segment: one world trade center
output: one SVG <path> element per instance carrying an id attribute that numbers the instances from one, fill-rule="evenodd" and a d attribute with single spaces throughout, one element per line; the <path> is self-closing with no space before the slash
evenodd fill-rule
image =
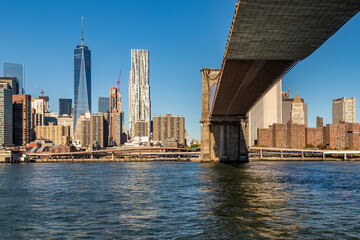
<path id="1" fill-rule="evenodd" d="M 76 128 L 77 120 L 79 119 L 80 115 L 87 112 L 91 112 L 91 52 L 88 47 L 83 44 L 83 17 L 82 19 L 82 32 L 81 45 L 78 45 L 74 51 L 74 131 Z"/>

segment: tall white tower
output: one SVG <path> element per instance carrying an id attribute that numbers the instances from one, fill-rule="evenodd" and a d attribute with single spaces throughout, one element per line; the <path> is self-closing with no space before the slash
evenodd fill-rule
<path id="1" fill-rule="evenodd" d="M 150 135 L 151 115 L 150 97 L 149 76 L 149 51 L 147 50 L 131 49 L 131 68 L 129 84 L 129 127 L 129 134 L 131 139 L 138 137 L 149 140 Z M 142 131 L 134 128 L 141 125 L 142 130 L 146 129 L 148 131 Z"/>

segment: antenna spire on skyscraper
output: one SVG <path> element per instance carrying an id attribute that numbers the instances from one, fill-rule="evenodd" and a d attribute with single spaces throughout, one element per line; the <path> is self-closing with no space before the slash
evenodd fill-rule
<path id="1" fill-rule="evenodd" d="M 81 26 L 82 32 L 81 44 L 83 47 L 83 17 L 81 17 L 82 28 Z"/>

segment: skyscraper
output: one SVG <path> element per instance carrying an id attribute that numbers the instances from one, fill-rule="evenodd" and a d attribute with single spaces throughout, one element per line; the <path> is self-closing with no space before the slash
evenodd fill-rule
<path id="1" fill-rule="evenodd" d="M 301 100 L 299 96 L 298 97 L 298 92 L 296 92 L 296 95 L 292 104 L 291 111 L 291 122 L 297 124 L 305 124 L 305 118 L 304 105 Z"/>
<path id="2" fill-rule="evenodd" d="M 13 106 L 13 143 L 17 146 L 23 146 L 30 142 L 31 122 L 31 96 L 29 95 L 14 95 L 12 96 Z"/>
<path id="3" fill-rule="evenodd" d="M 344 97 L 342 98 L 333 100 L 332 111 L 332 122 L 333 124 L 337 124 L 341 122 L 351 123 L 355 123 L 356 121 L 356 104 L 355 97 L 351 98 L 348 98 Z"/>
<path id="4" fill-rule="evenodd" d="M 91 52 L 88 47 L 83 44 L 83 24 L 82 25 L 82 32 L 81 45 L 78 45 L 74 51 L 74 129 L 76 129 L 76 125 L 77 121 L 81 114 L 88 112 L 91 112 Z M 83 17 L 81 22 L 83 23 Z"/>
<path id="5" fill-rule="evenodd" d="M 120 145 L 124 143 L 125 141 L 123 134 L 125 133 L 124 124 L 124 113 L 122 112 L 121 95 L 120 90 L 118 87 L 112 86 L 114 87 L 110 87 L 110 119 L 109 123 L 110 129 L 110 141 L 112 145 Z"/>
<path id="6" fill-rule="evenodd" d="M 3 73 L 5 77 L 16 77 L 18 81 L 19 85 L 19 93 L 16 94 L 24 94 L 25 92 L 25 88 L 24 69 L 24 64 L 12 63 L 3 63 Z"/>
<path id="7" fill-rule="evenodd" d="M 59 99 L 59 115 L 65 115 L 63 114 L 71 115 L 72 113 L 72 99 Z"/>
<path id="8" fill-rule="evenodd" d="M 298 118 L 302 113 L 300 105 L 301 105 L 298 101 L 298 99 L 294 104 L 295 98 L 283 97 L 282 100 L 282 123 L 287 123 L 290 119 L 293 123 L 295 119 L 299 120 Z M 309 126 L 308 125 L 308 103 L 305 103 L 303 98 L 300 98 L 300 102 L 302 103 L 303 115 L 305 127 Z M 296 113 L 292 114 L 294 109 Z"/>
<path id="9" fill-rule="evenodd" d="M 149 72 L 149 51 L 145 50 L 131 49 L 131 69 L 129 83 L 129 107 L 130 111 L 129 115 L 129 130 L 130 138 L 133 139 L 136 137 L 134 128 L 136 121 L 144 121 L 147 129 L 147 140 L 149 140 L 150 134 L 151 115 L 150 102 Z"/>
<path id="10" fill-rule="evenodd" d="M 105 113 L 109 111 L 110 107 L 110 99 L 106 97 L 98 97 L 98 112 L 101 113 Z"/>
<path id="11" fill-rule="evenodd" d="M 274 85 L 251 109 L 248 114 L 248 140 L 250 147 L 257 143 L 257 129 L 261 129 L 266 128 L 270 125 L 277 123 L 281 123 L 282 119 L 282 104 L 281 91 L 282 81 L 280 78 L 279 82 Z"/>
<path id="12" fill-rule="evenodd" d="M 0 146 L 12 146 L 13 142 L 13 114 L 12 95 L 12 91 L 8 83 L 0 83 Z"/>

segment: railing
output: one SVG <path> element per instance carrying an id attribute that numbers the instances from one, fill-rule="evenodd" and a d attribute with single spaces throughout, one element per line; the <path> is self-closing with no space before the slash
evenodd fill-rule
<path id="1" fill-rule="evenodd" d="M 356 150 L 330 150 L 308 149 L 299 149 L 277 148 L 253 147 L 249 147 L 249 159 L 252 160 L 311 160 L 345 160 L 343 161 L 350 160 L 360 160 L 360 151 Z"/>

